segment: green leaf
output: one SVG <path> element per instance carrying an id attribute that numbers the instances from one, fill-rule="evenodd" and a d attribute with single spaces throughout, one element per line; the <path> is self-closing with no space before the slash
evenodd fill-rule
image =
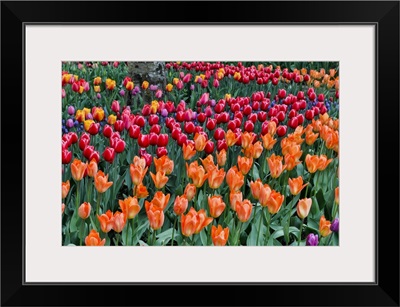
<path id="1" fill-rule="evenodd" d="M 311 215 L 314 217 L 318 216 L 320 211 L 319 208 L 318 202 L 316 197 L 314 195 L 312 198 L 312 205 L 310 211 Z"/>
<path id="2" fill-rule="evenodd" d="M 304 174 L 304 167 L 302 163 L 298 164 L 296 168 L 297 176 L 303 176 Z"/>
<path id="3" fill-rule="evenodd" d="M 157 235 L 156 236 L 157 239 L 156 244 L 159 245 L 165 245 L 171 240 L 172 236 L 172 228 L 170 228 L 165 231 Z M 175 233 L 176 235 L 176 232 Z"/>
<path id="4" fill-rule="evenodd" d="M 132 228 L 128 222 L 130 220 L 127 220 L 127 224 L 126 225 L 122 231 L 121 238 L 121 240 L 124 246 L 127 246 L 131 241 L 132 235 Z M 128 239 L 127 237 L 126 239 L 127 234 L 128 232 Z M 127 239 L 127 241 L 125 240 Z"/>
<path id="5" fill-rule="evenodd" d="M 201 231 L 200 234 L 200 239 L 203 246 L 207 246 L 207 236 L 206 231 L 205 229 Z"/>
<path id="6" fill-rule="evenodd" d="M 75 210 L 72 216 L 70 223 L 70 232 L 76 232 L 78 230 L 77 223 L 78 223 L 80 219 L 78 215 L 77 210 Z"/>
<path id="7" fill-rule="evenodd" d="M 256 180 L 260 178 L 259 173 L 259 172 L 258 168 L 254 166 L 253 169 L 252 174 L 253 180 Z"/>

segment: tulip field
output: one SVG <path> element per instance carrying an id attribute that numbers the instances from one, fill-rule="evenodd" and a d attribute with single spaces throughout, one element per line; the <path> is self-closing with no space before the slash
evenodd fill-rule
<path id="1" fill-rule="evenodd" d="M 339 246 L 339 62 L 164 62 L 163 83 L 155 84 L 145 79 L 137 81 L 128 68 L 128 62 L 63 62 L 61 98 L 62 189 L 61 216 L 62 245 L 69 246 Z"/>

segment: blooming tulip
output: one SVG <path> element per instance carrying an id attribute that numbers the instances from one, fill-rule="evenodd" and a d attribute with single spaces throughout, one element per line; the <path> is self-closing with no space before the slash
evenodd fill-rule
<path id="1" fill-rule="evenodd" d="M 243 223 L 247 222 L 251 216 L 253 206 L 249 200 L 247 199 L 245 199 L 245 200 L 236 204 L 236 211 L 238 219 Z"/>
<path id="2" fill-rule="evenodd" d="M 310 183 L 307 183 L 303 185 L 303 178 L 304 177 L 300 176 L 296 178 L 289 178 L 288 181 L 290 191 L 292 195 L 296 195 L 299 194 L 304 187 Z"/>
<path id="3" fill-rule="evenodd" d="M 122 211 L 127 218 L 128 219 L 132 219 L 138 214 L 140 210 L 140 206 L 139 206 L 137 197 L 133 197 L 129 196 L 123 200 L 119 200 L 119 205 Z"/>
<path id="4" fill-rule="evenodd" d="M 88 246 L 104 246 L 106 241 L 106 239 L 101 240 L 101 239 L 98 232 L 96 230 L 92 229 L 89 234 L 85 239 L 85 245 Z"/>
<path id="5" fill-rule="evenodd" d="M 71 174 L 73 178 L 77 181 L 81 181 L 83 178 L 85 174 L 86 169 L 88 164 L 86 163 L 88 162 L 84 163 L 82 161 L 78 159 L 74 159 L 74 160 L 71 165 Z"/>
<path id="6" fill-rule="evenodd" d="M 311 208 L 312 202 L 311 198 L 304 198 L 299 201 L 297 205 L 297 215 L 302 219 L 306 218 L 308 215 Z"/>
<path id="7" fill-rule="evenodd" d="M 211 231 L 211 235 L 213 243 L 216 246 L 225 246 L 227 242 L 229 234 L 229 228 L 227 227 L 223 229 L 221 225 L 218 225 L 218 227 L 215 227 L 213 224 Z"/>
<path id="8" fill-rule="evenodd" d="M 83 219 L 87 219 L 90 215 L 91 210 L 91 206 L 90 203 L 86 202 L 83 202 L 78 209 L 78 216 Z"/>
<path id="9" fill-rule="evenodd" d="M 320 219 L 319 226 L 319 230 L 322 237 L 324 237 L 328 236 L 332 232 L 330 228 L 331 227 L 331 223 L 328 219 L 327 221 L 324 215 L 322 215 Z"/>
<path id="10" fill-rule="evenodd" d="M 215 218 L 219 217 L 225 209 L 226 206 L 224 202 L 223 201 L 221 196 L 211 196 L 213 197 L 208 197 L 208 203 L 210 211 L 209 211 L 211 216 Z"/>

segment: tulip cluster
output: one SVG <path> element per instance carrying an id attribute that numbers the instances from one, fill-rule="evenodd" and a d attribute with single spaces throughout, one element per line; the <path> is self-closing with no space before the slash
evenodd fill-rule
<path id="1" fill-rule="evenodd" d="M 153 84 L 148 80 L 135 81 L 128 73 L 127 62 L 63 62 L 62 76 L 62 245 L 134 245 L 198 245 L 205 246 L 306 245 L 339 245 L 339 78 L 337 62 L 311 62 L 302 67 L 300 63 L 222 62 L 166 62 L 166 84 Z"/>

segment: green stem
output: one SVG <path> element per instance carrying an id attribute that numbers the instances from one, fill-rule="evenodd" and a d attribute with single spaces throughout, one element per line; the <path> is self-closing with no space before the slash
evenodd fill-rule
<path id="1" fill-rule="evenodd" d="M 133 246 L 133 242 L 134 238 L 136 235 L 136 231 L 134 227 L 134 219 L 135 221 L 134 217 L 131 222 L 132 231 L 132 235 L 131 246 Z"/>
<path id="2" fill-rule="evenodd" d="M 236 246 L 239 246 L 240 242 L 240 236 L 242 228 L 243 223 L 240 221 L 239 220 L 240 227 L 239 225 L 239 230 L 237 234 Z"/>
<path id="3" fill-rule="evenodd" d="M 76 184 L 77 189 L 76 192 L 76 213 L 77 215 L 78 211 L 80 199 L 79 190 L 80 192 L 80 181 L 77 181 Z"/>
<path id="4" fill-rule="evenodd" d="M 155 243 L 156 235 L 155 237 L 156 232 L 157 231 L 153 230 L 152 243 L 153 247 L 155 244 Z"/>
<path id="5" fill-rule="evenodd" d="M 270 214 L 268 210 L 266 210 L 266 215 L 267 227 L 267 231 L 265 236 L 264 245 L 267 245 L 270 234 Z"/>
<path id="6" fill-rule="evenodd" d="M 100 214 L 100 206 L 101 198 L 102 194 L 98 192 L 97 195 L 97 205 L 96 212 L 99 216 Z"/>
<path id="7" fill-rule="evenodd" d="M 82 244 L 84 233 L 84 229 L 85 221 L 83 220 L 81 221 L 80 230 L 80 246 L 82 246 Z"/>
<path id="8" fill-rule="evenodd" d="M 129 224 L 128 222 L 126 226 L 127 228 L 125 241 L 125 245 L 128 246 L 128 238 L 129 228 Z M 133 233 L 133 229 L 132 227 L 132 231 Z"/>
<path id="9" fill-rule="evenodd" d="M 120 235 L 118 232 L 116 235 L 116 246 L 120 245 L 119 244 Z"/>
<path id="10" fill-rule="evenodd" d="M 301 237 L 303 225 L 304 223 L 304 219 L 302 219 L 301 222 L 301 224 L 299 232 L 298 242 L 298 246 L 300 246 L 301 241 Z"/>
<path id="11" fill-rule="evenodd" d="M 259 223 L 258 231 L 257 235 L 256 246 L 258 246 L 259 238 L 261 229 L 262 215 L 264 214 L 265 206 L 264 208 L 263 206 L 262 211 Z"/>
<path id="12" fill-rule="evenodd" d="M 331 242 L 333 236 L 333 232 L 331 232 L 329 239 L 327 243 L 327 246 L 329 246 Z"/>
<path id="13" fill-rule="evenodd" d="M 92 186 L 92 179 L 90 176 L 88 179 L 88 198 L 87 198 L 89 202 L 91 202 Z"/>
<path id="14" fill-rule="evenodd" d="M 177 216 L 175 216 L 173 228 L 172 232 L 171 245 L 172 247 L 174 243 L 174 234 L 177 220 Z"/>
<path id="15" fill-rule="evenodd" d="M 337 213 L 338 205 L 335 203 L 334 205 L 332 217 L 332 220 L 335 219 Z"/>

